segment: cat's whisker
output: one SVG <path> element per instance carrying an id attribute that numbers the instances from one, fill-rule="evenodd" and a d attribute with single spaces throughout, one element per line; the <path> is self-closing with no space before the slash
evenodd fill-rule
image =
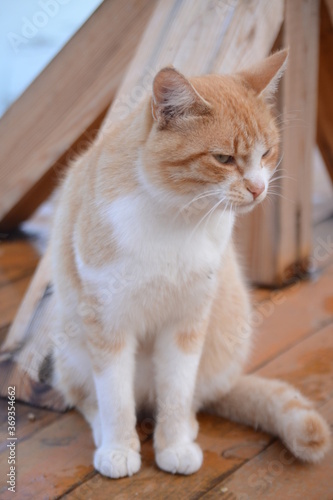
<path id="1" fill-rule="evenodd" d="M 283 158 L 283 154 L 282 154 L 280 159 L 275 169 L 275 172 L 279 171 L 280 172 L 284 171 L 288 172 L 288 169 L 284 167 L 280 166 L 281 161 Z"/>
<path id="2" fill-rule="evenodd" d="M 289 202 L 294 204 L 295 202 L 295 200 L 293 200 L 285 196 L 280 193 L 272 191 L 268 191 L 267 193 L 267 197 L 268 195 L 277 196 Z"/>
<path id="3" fill-rule="evenodd" d="M 215 209 L 224 201 L 225 201 L 225 198 L 223 198 L 217 202 L 199 221 L 195 226 L 191 233 L 189 237 L 190 240 L 199 228 L 201 224 L 211 213 Z"/>
<path id="4" fill-rule="evenodd" d="M 293 177 L 288 175 L 280 175 L 282 176 L 275 177 L 273 176 L 270 181 L 270 184 L 273 180 L 274 181 L 282 179 L 286 179 L 294 181 L 296 181 L 296 178 Z"/>
<path id="5" fill-rule="evenodd" d="M 210 196 L 212 196 L 220 194 L 220 188 L 218 191 L 217 189 L 205 193 L 201 193 L 201 194 L 195 197 L 189 202 L 180 208 L 173 220 L 173 222 L 178 218 L 180 214 L 184 213 L 191 205 L 192 204 L 199 200 L 201 200 Z"/>
<path id="6" fill-rule="evenodd" d="M 288 132 L 289 130 L 293 130 L 295 129 L 295 125 L 291 125 L 289 124 L 280 128 L 280 133 L 283 132 Z M 302 124 L 297 125 L 298 128 L 306 128 L 308 127 L 306 123 Z"/>
<path id="7" fill-rule="evenodd" d="M 227 201 L 227 202 L 222 213 L 221 213 L 218 221 L 218 225 L 220 225 L 221 221 L 221 220 L 223 217 L 225 213 L 229 206 L 230 202 L 231 201 Z"/>
<path id="8" fill-rule="evenodd" d="M 283 159 L 283 153 L 282 153 L 280 158 L 274 170 L 274 175 L 279 169 L 280 167 L 281 169 L 280 165 Z"/>
<path id="9" fill-rule="evenodd" d="M 220 190 L 218 189 L 217 189 L 203 193 L 200 194 L 195 197 L 183 206 L 182 207 L 180 210 L 181 211 L 185 210 L 187 208 L 193 203 L 196 201 L 209 196 L 216 194 L 220 194 Z"/>
<path id="10" fill-rule="evenodd" d="M 213 210 L 209 216 L 206 221 L 205 226 L 206 227 L 209 220 L 213 214 L 218 208 L 220 204 L 224 201 L 225 201 L 225 198 L 221 199 L 219 203 L 213 207 Z M 224 213 L 226 208 L 224 208 L 223 213 Z M 220 221 L 220 216 L 219 219 Z M 214 209 L 215 207 L 215 211 Z"/>

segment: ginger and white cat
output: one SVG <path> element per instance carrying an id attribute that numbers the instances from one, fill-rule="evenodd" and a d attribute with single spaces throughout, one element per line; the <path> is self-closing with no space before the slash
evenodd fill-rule
<path id="1" fill-rule="evenodd" d="M 278 130 L 267 100 L 274 91 L 286 65 L 287 51 L 280 51 L 247 71 L 232 75 L 208 75 L 188 80 L 173 68 L 162 69 L 155 77 L 151 96 L 130 116 L 107 132 L 71 168 L 64 183 L 52 234 L 53 276 L 61 330 L 66 336 L 65 348 L 53 351 L 55 365 L 54 384 L 64 395 L 69 406 L 77 406 L 91 425 L 96 446 L 93 465 L 104 475 L 114 478 L 135 474 L 140 468 L 140 443 L 136 430 L 136 412 L 142 408 L 152 409 L 156 417 L 154 440 L 156 462 L 161 469 L 172 473 L 191 474 L 200 468 L 203 458 L 201 449 L 195 442 L 198 430 L 195 414 L 199 409 L 207 409 L 225 417 L 260 428 L 279 437 L 296 456 L 305 461 L 316 462 L 322 458 L 329 446 L 329 428 L 309 401 L 287 383 L 242 374 L 251 346 L 249 298 L 231 240 L 235 216 L 251 209 L 263 200 L 278 160 Z"/>

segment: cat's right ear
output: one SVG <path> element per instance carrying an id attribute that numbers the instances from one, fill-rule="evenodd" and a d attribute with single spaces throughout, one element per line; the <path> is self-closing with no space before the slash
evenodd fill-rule
<path id="1" fill-rule="evenodd" d="M 267 99 L 270 99 L 276 91 L 278 83 L 286 68 L 288 56 L 288 48 L 277 52 L 258 63 L 253 67 L 239 73 L 245 83 L 249 87 L 258 95 L 262 96 Z"/>
<path id="2" fill-rule="evenodd" d="M 189 117 L 200 116 L 209 113 L 211 107 L 198 93 L 187 79 L 180 73 L 172 67 L 168 67 L 159 71 L 155 77 L 153 84 L 152 103 L 152 112 L 153 118 L 157 121 L 160 128 L 163 128 L 170 124 L 180 125 L 181 121 Z"/>

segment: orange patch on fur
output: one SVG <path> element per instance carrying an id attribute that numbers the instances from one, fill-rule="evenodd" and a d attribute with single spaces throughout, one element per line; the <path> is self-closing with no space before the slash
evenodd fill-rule
<path id="1" fill-rule="evenodd" d="M 297 409 L 301 409 L 308 410 L 312 409 L 312 406 L 308 404 L 305 404 L 297 399 L 295 399 L 288 401 L 283 407 L 283 412 L 287 412 L 291 410 Z"/>
<path id="2" fill-rule="evenodd" d="M 110 338 L 106 338 L 103 334 L 98 332 L 98 327 L 88 332 L 88 345 L 90 353 L 93 368 L 96 373 L 101 373 L 105 368 L 113 357 L 118 355 L 125 347 L 126 343 L 124 339 L 117 337 L 113 336 Z"/>
<path id="3" fill-rule="evenodd" d="M 122 351 L 126 344 L 123 339 L 119 339 L 111 338 L 113 339 L 108 339 L 103 336 L 97 335 L 88 335 L 88 341 L 91 348 L 104 353 L 102 354 L 109 353 L 116 354 Z"/>
<path id="4" fill-rule="evenodd" d="M 281 386 L 274 390 L 274 394 L 278 396 L 282 395 L 283 394 L 287 391 L 289 390 L 289 388 L 284 386 Z"/>
<path id="5" fill-rule="evenodd" d="M 182 352 L 190 354 L 196 352 L 201 348 L 203 339 L 204 336 L 202 332 L 193 331 L 184 333 L 184 332 L 176 334 L 176 343 L 178 347 Z"/>
<path id="6" fill-rule="evenodd" d="M 298 440 L 298 443 L 303 446 L 314 448 L 319 448 L 323 446 L 328 439 L 328 438 L 320 420 L 317 418 L 315 418 L 310 414 L 306 421 L 305 426 L 305 435 L 303 440 Z"/>

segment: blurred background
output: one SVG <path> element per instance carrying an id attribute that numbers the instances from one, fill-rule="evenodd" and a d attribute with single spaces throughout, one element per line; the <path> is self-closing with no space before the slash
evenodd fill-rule
<path id="1" fill-rule="evenodd" d="M 0 31 L 1 35 L 0 56 L 0 117 L 4 114 L 8 107 L 19 97 L 38 75 L 42 71 L 102 2 L 102 0 L 55 0 L 51 1 L 45 0 L 18 0 L 8 1 L 4 0 L 0 7 Z"/>

